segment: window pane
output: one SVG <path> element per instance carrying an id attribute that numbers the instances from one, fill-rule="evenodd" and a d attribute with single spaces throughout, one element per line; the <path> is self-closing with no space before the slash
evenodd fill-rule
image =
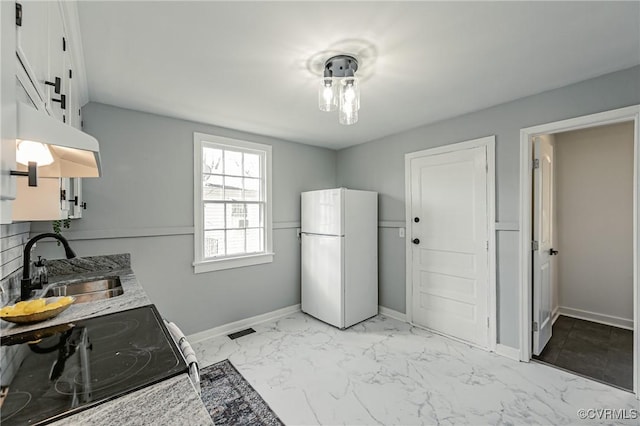
<path id="1" fill-rule="evenodd" d="M 247 211 L 246 222 L 246 227 L 262 227 L 260 211 L 262 206 L 257 204 L 249 204 L 245 206 Z"/>
<path id="2" fill-rule="evenodd" d="M 271 223 L 267 223 L 266 214 L 269 202 L 266 191 L 270 172 L 266 166 L 270 164 L 271 150 L 268 146 L 237 143 L 213 137 L 200 139 L 196 154 L 202 157 L 199 165 L 201 176 L 200 182 L 196 181 L 196 191 L 201 193 L 202 198 L 195 200 L 197 224 L 196 229 L 201 246 L 196 252 L 201 256 L 196 262 L 208 260 L 226 262 L 226 259 L 264 252 L 270 242 L 266 240 L 266 236 L 270 235 Z M 199 182 L 202 186 L 197 188 Z"/>
<path id="3" fill-rule="evenodd" d="M 225 254 L 225 250 L 224 231 L 205 231 L 204 246 L 204 256 L 207 258 L 218 256 L 221 256 Z"/>
<path id="4" fill-rule="evenodd" d="M 245 221 L 246 216 L 245 205 L 243 204 L 230 203 L 226 204 L 227 224 L 227 229 L 234 228 L 244 228 L 246 220 Z"/>
<path id="5" fill-rule="evenodd" d="M 253 177 L 257 178 L 260 177 L 260 155 L 255 154 L 244 153 L 244 176 Z"/>
<path id="6" fill-rule="evenodd" d="M 242 152 L 224 150 L 225 174 L 227 175 L 231 175 L 242 176 Z"/>
<path id="7" fill-rule="evenodd" d="M 242 178 L 230 177 L 226 176 L 224 177 L 225 187 L 225 200 L 243 200 Z"/>
<path id="8" fill-rule="evenodd" d="M 260 179 L 245 178 L 244 180 L 245 196 L 245 200 L 250 201 L 261 201 L 260 186 Z"/>
<path id="9" fill-rule="evenodd" d="M 262 229 L 246 229 L 246 247 L 247 253 L 259 252 L 263 251 L 262 234 Z"/>
<path id="10" fill-rule="evenodd" d="M 203 200 L 223 200 L 223 176 L 203 175 Z"/>
<path id="11" fill-rule="evenodd" d="M 245 253 L 245 230 L 228 230 L 227 233 L 227 254 Z"/>
<path id="12" fill-rule="evenodd" d="M 225 229 L 224 214 L 224 204 L 220 204 L 206 203 L 204 207 L 204 221 L 205 229 Z"/>
<path id="13" fill-rule="evenodd" d="M 202 173 L 216 173 L 223 174 L 222 150 L 218 149 L 204 147 L 203 152 L 203 166 Z"/>

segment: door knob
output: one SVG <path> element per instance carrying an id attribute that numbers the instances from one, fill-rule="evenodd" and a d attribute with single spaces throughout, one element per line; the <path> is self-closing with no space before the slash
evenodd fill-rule
<path id="1" fill-rule="evenodd" d="M 553 255 L 557 255 L 559 253 L 558 250 L 554 250 L 552 247 L 549 251 L 549 254 L 553 256 Z"/>
<path id="2" fill-rule="evenodd" d="M 420 221 L 419 217 L 415 217 L 414 220 L 414 222 L 418 223 Z"/>
<path id="3" fill-rule="evenodd" d="M 420 241 L 418 238 L 416 238 L 412 240 L 413 243 L 417 245 L 418 243 L 419 245 Z"/>

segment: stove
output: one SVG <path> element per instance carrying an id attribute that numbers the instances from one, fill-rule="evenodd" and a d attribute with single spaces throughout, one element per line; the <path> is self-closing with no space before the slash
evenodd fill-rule
<path id="1" fill-rule="evenodd" d="M 16 424 L 46 424 L 147 386 L 188 371 L 187 365 L 163 323 L 155 305 L 142 307 L 28 332 L 2 337 L 0 342 L 2 347 L 2 392 L 0 396 L 0 423 L 4 426 Z"/>

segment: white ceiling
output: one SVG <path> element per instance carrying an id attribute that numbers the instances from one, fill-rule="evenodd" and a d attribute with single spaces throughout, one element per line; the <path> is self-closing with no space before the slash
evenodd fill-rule
<path id="1" fill-rule="evenodd" d="M 337 149 L 373 140 L 394 133 L 640 64 L 640 2 L 347 2 L 80 2 L 78 6 L 91 101 L 191 120 L 287 140 Z M 362 43 L 369 45 L 363 65 L 369 77 L 361 83 L 360 121 L 354 126 L 339 126 L 336 113 L 319 112 L 317 105 L 318 78 L 308 68 L 308 61 L 319 53 L 340 46 L 356 51 Z"/>

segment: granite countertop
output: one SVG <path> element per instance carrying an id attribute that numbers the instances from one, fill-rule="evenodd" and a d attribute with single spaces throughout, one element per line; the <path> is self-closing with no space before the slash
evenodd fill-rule
<path id="1" fill-rule="evenodd" d="M 190 381 L 189 376 L 185 373 L 73 415 L 53 423 L 57 425 L 86 424 L 133 424 L 137 425 L 156 424 L 179 424 L 208 425 L 214 424 Z M 126 254 L 59 260 L 53 260 L 48 262 L 49 283 L 35 295 L 40 297 L 50 288 L 67 283 L 80 282 L 115 276 L 119 277 L 124 293 L 113 298 L 78 304 L 74 304 L 56 317 L 44 322 L 28 325 L 11 324 L 1 320 L 0 333 L 5 336 L 52 326 L 131 309 L 153 304 L 138 281 L 130 266 L 130 256 Z"/>
<path id="2" fill-rule="evenodd" d="M 127 253 L 122 255 L 113 255 L 49 261 L 47 268 L 49 272 L 49 283 L 36 293 L 36 297 L 42 297 L 50 288 L 67 283 L 88 281 L 106 277 L 119 276 L 124 293 L 112 298 L 85 303 L 75 303 L 56 317 L 43 322 L 27 325 L 12 324 L 5 321 L 0 321 L 0 330 L 3 336 L 6 336 L 88 318 L 121 311 L 152 304 L 142 287 L 138 282 L 130 266 L 130 257 Z"/>
<path id="3" fill-rule="evenodd" d="M 53 423 L 58 426 L 93 425 L 108 425 L 112 426 L 125 425 L 213 425 L 213 422 L 201 400 L 194 390 L 188 375 L 184 374 L 166 380 L 159 383 L 110 401 L 92 409 L 86 410 Z"/>

